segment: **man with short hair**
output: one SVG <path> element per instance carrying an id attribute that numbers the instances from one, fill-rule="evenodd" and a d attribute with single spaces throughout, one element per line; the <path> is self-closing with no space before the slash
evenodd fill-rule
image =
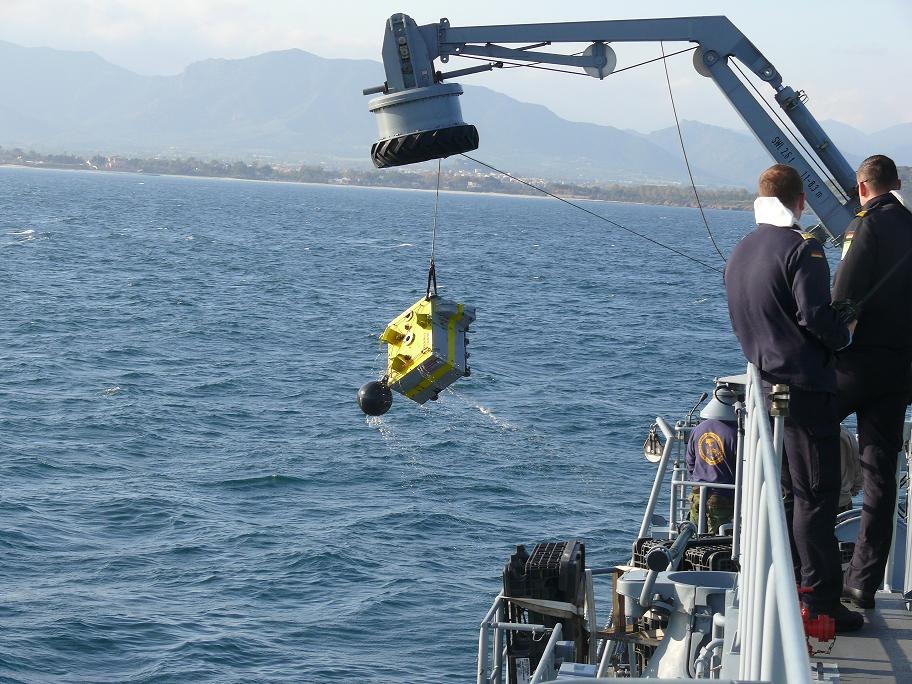
<path id="1" fill-rule="evenodd" d="M 837 364 L 837 412 L 840 420 L 856 412 L 864 486 L 864 498 L 859 531 L 852 560 L 846 573 L 844 595 L 861 608 L 874 608 L 874 593 L 882 582 L 893 535 L 897 457 L 903 443 L 903 424 L 912 389 L 912 216 L 893 192 L 901 189 L 895 163 L 884 155 L 875 155 L 861 162 L 856 175 L 862 208 L 845 233 L 842 261 L 837 271 L 833 292 L 834 302 L 851 302 L 857 311 L 857 327 L 852 346 L 839 354 Z"/>
<path id="2" fill-rule="evenodd" d="M 829 615 L 835 620 L 837 633 L 861 628 L 864 618 L 841 604 L 842 579 L 840 556 L 834 530 L 841 479 L 834 352 L 851 343 L 851 331 L 831 307 L 829 268 L 820 242 L 796 225 L 805 205 L 804 184 L 795 168 L 778 163 L 761 174 L 755 208 L 757 229 L 743 238 L 734 249 L 728 261 L 724 276 L 732 328 L 747 359 L 757 367 L 767 392 L 770 384 L 784 383 L 790 387 L 789 415 L 785 419 L 781 478 L 793 559 L 802 585 L 811 591 L 801 595 L 810 616 Z"/>

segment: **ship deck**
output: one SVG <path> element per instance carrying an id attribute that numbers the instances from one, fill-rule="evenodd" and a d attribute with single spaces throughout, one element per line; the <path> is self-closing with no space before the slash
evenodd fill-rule
<path id="1" fill-rule="evenodd" d="M 876 594 L 876 608 L 863 611 L 866 625 L 855 634 L 838 636 L 831 654 L 812 656 L 812 662 L 821 661 L 826 664 L 837 663 L 841 683 L 880 682 L 912 682 L 912 612 L 906 610 L 901 594 L 880 593 Z"/>

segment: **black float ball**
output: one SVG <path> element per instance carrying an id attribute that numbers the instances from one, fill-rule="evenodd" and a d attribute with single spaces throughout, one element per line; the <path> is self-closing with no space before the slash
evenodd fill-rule
<path id="1" fill-rule="evenodd" d="M 384 383 L 377 381 L 367 383 L 360 388 L 358 392 L 358 403 L 362 411 L 366 414 L 372 416 L 380 416 L 386 413 L 391 406 L 393 398 L 392 393 L 388 386 Z"/>

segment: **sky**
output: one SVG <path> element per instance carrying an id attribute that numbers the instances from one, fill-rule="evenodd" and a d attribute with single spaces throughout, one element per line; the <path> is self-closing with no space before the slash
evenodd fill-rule
<path id="1" fill-rule="evenodd" d="M 111 62 L 142 74 L 177 74 L 192 62 L 210 58 L 240 58 L 280 49 L 299 48 L 324 57 L 379 60 L 385 21 L 392 13 L 405 12 L 422 25 L 447 17 L 453 26 L 726 14 L 781 72 L 785 84 L 808 93 L 808 107 L 819 120 L 835 119 L 869 133 L 912 120 L 912 4 L 909 0 L 748 1 L 668 0 L 576 0 L 569 2 L 534 0 L 418 0 L 0 0 L 0 40 L 28 46 L 95 52 Z M 564 118 L 648 132 L 674 124 L 664 72 L 660 62 L 599 80 L 526 69 L 505 70 L 463 77 L 463 84 L 483 85 L 525 101 L 545 105 Z M 737 116 L 712 83 L 693 72 L 689 54 L 668 60 L 679 117 L 735 128 L 744 128 Z M 658 45 L 615 44 L 619 68 L 660 55 Z M 582 46 L 557 46 L 553 50 L 571 53 Z M 666 44 L 668 53 L 687 44 Z M 455 59 L 445 68 L 459 68 Z"/>

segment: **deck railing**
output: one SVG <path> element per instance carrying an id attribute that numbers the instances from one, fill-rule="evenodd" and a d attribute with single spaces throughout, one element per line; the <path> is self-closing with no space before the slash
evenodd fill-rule
<path id="1" fill-rule="evenodd" d="M 739 466 L 736 478 L 734 549 L 741 568 L 734 595 L 733 615 L 725 623 L 725 632 L 736 630 L 734 638 L 717 639 L 703 657 L 708 662 L 718 662 L 713 655 L 721 646 L 723 663 L 736 661 L 740 681 L 801 683 L 810 681 L 810 667 L 791 558 L 790 546 L 781 494 L 780 481 L 783 417 L 779 416 L 770 421 L 764 390 L 756 367 L 748 366 L 745 408 L 747 415 L 744 435 L 739 444 Z M 536 682 L 549 680 L 556 675 L 553 646 L 562 637 L 560 628 L 503 623 L 505 597 L 499 595 L 480 625 L 477 683 L 496 684 L 502 682 L 506 632 L 518 629 L 533 630 L 548 638 L 548 647 L 535 678 Z M 658 465 L 658 471 L 640 530 L 641 537 L 647 533 L 672 453 L 674 433 L 666 421 L 658 418 L 657 423 L 667 441 Z M 587 598 L 585 612 L 591 626 L 595 609 L 591 590 L 592 574 L 587 572 Z M 685 484 L 672 478 L 672 511 L 675 511 L 675 488 Z M 607 679 L 575 679 L 579 682 L 603 682 Z M 730 678 L 734 673 L 723 668 L 723 673 Z M 626 681 L 647 681 L 634 677 Z M 657 684 L 666 680 L 652 679 Z"/>
<path id="2" fill-rule="evenodd" d="M 757 369 L 749 364 L 747 391 L 747 423 L 744 441 L 744 468 L 741 504 L 741 571 L 737 590 L 738 630 L 735 646 L 740 649 L 739 678 L 749 680 L 770 680 L 778 682 L 808 682 L 810 667 L 800 611 L 780 486 L 781 450 L 784 419 L 781 415 L 773 418 L 774 426 L 771 431 L 764 392 Z"/>

